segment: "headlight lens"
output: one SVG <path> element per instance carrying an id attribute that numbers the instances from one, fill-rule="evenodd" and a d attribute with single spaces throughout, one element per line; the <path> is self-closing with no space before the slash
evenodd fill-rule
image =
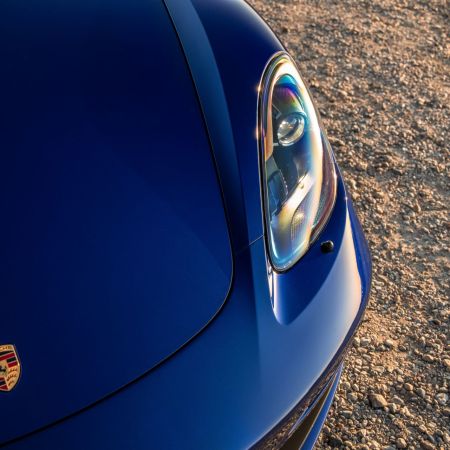
<path id="1" fill-rule="evenodd" d="M 336 175 L 329 145 L 322 130 L 311 98 L 291 58 L 284 53 L 276 57 L 269 65 L 263 77 L 260 92 L 259 111 L 264 198 L 264 207 L 270 257 L 273 267 L 278 270 L 286 270 L 299 260 L 319 233 L 329 217 L 334 204 L 336 192 Z"/>

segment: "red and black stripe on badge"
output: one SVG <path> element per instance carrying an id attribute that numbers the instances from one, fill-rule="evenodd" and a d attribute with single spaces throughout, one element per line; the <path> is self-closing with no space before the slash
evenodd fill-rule
<path id="1" fill-rule="evenodd" d="M 0 377 L 0 390 L 7 391 L 8 389 L 5 378 Z"/>
<path id="2" fill-rule="evenodd" d="M 0 352 L 0 362 L 2 361 L 6 361 L 8 367 L 10 368 L 18 365 L 17 357 L 16 356 L 14 352 L 8 351 L 4 351 Z"/>

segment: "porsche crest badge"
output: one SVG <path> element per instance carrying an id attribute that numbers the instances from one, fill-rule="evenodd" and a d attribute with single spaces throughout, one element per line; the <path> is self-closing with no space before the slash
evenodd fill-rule
<path id="1" fill-rule="evenodd" d="M 15 348 L 13 345 L 0 345 L 0 391 L 11 391 L 16 385 L 19 379 L 21 370 L 20 362 Z"/>

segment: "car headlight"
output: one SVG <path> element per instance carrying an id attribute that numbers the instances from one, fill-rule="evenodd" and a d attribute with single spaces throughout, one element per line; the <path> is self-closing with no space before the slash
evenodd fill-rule
<path id="1" fill-rule="evenodd" d="M 300 259 L 320 232 L 330 215 L 334 204 L 336 192 L 336 175 L 331 150 L 325 135 L 322 131 L 318 117 L 309 93 L 290 57 L 283 53 L 276 56 L 269 64 L 263 76 L 260 88 L 259 109 L 259 122 L 264 200 L 264 210 L 270 258 L 274 268 L 280 271 L 287 270 Z"/>

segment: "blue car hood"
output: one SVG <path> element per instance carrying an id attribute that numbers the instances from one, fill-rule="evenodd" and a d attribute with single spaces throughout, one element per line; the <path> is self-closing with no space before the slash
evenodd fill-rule
<path id="1" fill-rule="evenodd" d="M 0 6 L 1 103 L 0 110 L 0 181 L 1 235 L 0 284 L 1 311 L 0 344 L 15 344 L 22 369 L 20 381 L 12 392 L 0 392 L 0 444 L 65 417 L 93 403 L 143 375 L 191 339 L 212 319 L 225 301 L 232 278 L 232 259 L 224 210 L 209 143 L 195 92 L 177 37 L 162 3 L 143 0 L 113 1 L 14 0 Z"/>

